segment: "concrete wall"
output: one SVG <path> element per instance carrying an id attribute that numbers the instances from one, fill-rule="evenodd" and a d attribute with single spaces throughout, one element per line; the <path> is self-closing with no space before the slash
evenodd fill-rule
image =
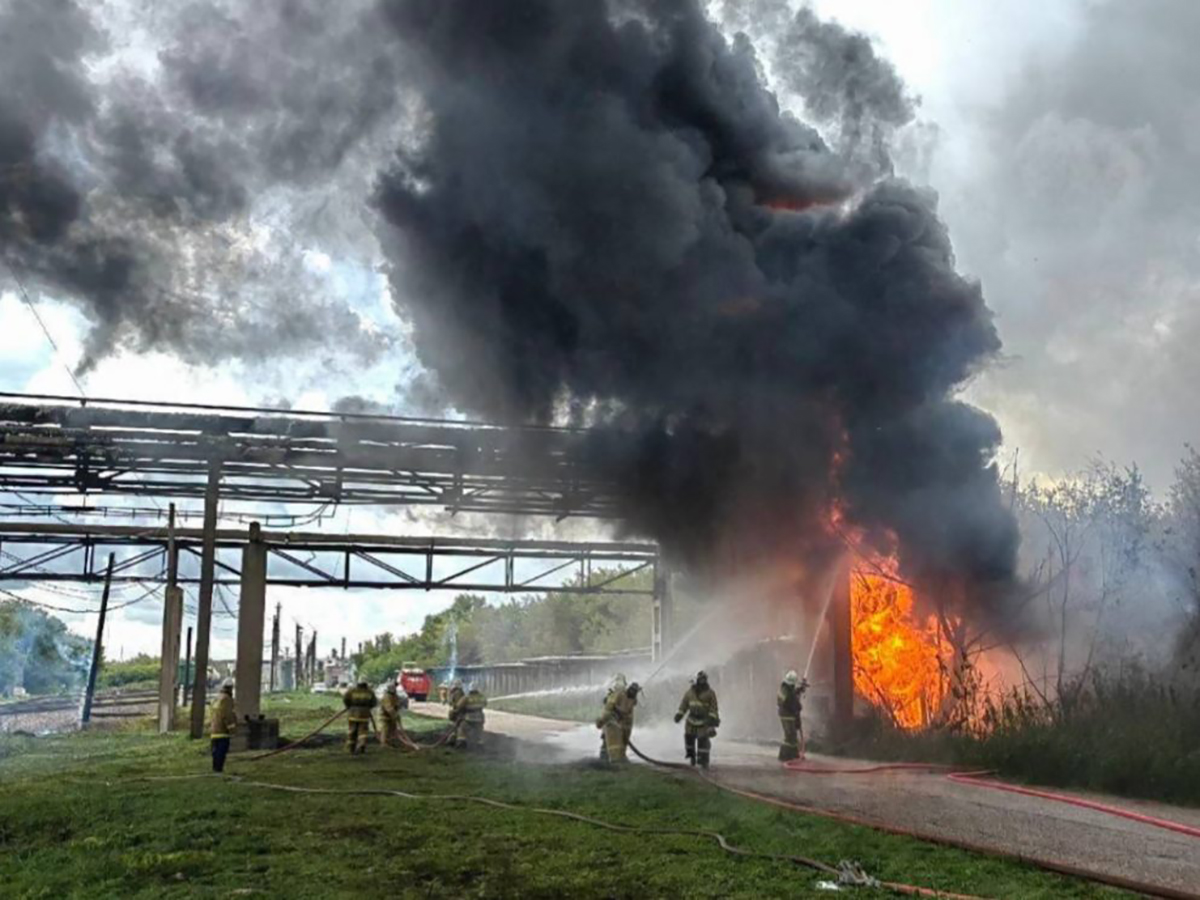
<path id="1" fill-rule="evenodd" d="M 580 656 L 536 658 L 512 663 L 457 667 L 452 676 L 449 667 L 438 667 L 429 670 L 436 686 L 454 677 L 463 679 L 464 684 L 475 684 L 489 698 L 566 687 L 603 686 L 616 672 L 623 672 L 632 677 L 635 671 L 650 666 L 650 652 L 609 656 Z"/>

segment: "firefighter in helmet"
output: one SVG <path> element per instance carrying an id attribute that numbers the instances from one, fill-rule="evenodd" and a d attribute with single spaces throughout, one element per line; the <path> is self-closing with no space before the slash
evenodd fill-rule
<path id="1" fill-rule="evenodd" d="M 390 680 L 380 703 L 382 728 L 379 735 L 381 743 L 385 745 L 391 745 L 399 740 L 399 733 L 401 716 L 400 701 L 395 680 Z"/>
<path id="2" fill-rule="evenodd" d="M 366 681 L 361 681 L 354 687 L 347 690 L 343 697 L 344 705 L 348 711 L 348 735 L 347 748 L 349 752 L 365 754 L 368 741 L 373 709 L 379 703 L 375 694 Z"/>
<path id="3" fill-rule="evenodd" d="M 603 739 L 602 750 L 602 759 L 615 763 L 626 761 L 626 753 L 633 727 L 634 709 L 637 703 L 637 695 L 640 689 L 636 683 L 628 684 L 623 674 L 617 674 L 612 681 L 601 715 L 596 721 L 596 727 L 602 730 Z"/>
<path id="4" fill-rule="evenodd" d="M 800 737 L 802 733 L 801 719 L 802 697 L 808 687 L 807 679 L 800 679 L 796 671 L 790 669 L 784 676 L 777 695 L 777 709 L 783 733 L 779 751 L 779 760 L 784 761 L 794 760 L 801 756 Z"/>
<path id="5" fill-rule="evenodd" d="M 455 679 L 451 684 L 447 699 L 447 703 L 449 707 L 449 719 L 456 724 L 455 732 L 450 738 L 448 742 L 450 746 L 455 746 L 458 742 L 458 733 L 457 722 L 454 711 L 459 702 L 465 695 L 462 679 Z"/>
<path id="6" fill-rule="evenodd" d="M 685 730 L 685 754 L 691 764 L 707 768 L 710 761 L 711 738 L 715 736 L 720 723 L 717 696 L 709 685 L 707 673 L 703 670 L 697 673 L 694 683 L 685 694 L 674 717 L 676 724 L 686 717 Z"/>
<path id="7" fill-rule="evenodd" d="M 485 710 L 487 703 L 486 697 L 472 684 L 466 694 L 459 698 L 450 713 L 450 718 L 456 727 L 454 745 L 470 749 L 481 746 L 484 738 Z"/>

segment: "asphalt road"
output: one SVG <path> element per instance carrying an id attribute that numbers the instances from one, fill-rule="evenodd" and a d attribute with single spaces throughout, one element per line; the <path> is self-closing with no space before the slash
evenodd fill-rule
<path id="1" fill-rule="evenodd" d="M 997 852 L 1050 861 L 1190 893 L 1200 899 L 1200 839 L 1099 812 L 1053 801 L 956 783 L 937 773 L 889 772 L 866 775 L 804 775 L 785 770 L 778 764 L 774 747 L 720 740 L 715 740 L 711 775 L 724 784 L 772 795 L 884 826 L 907 829 L 930 838 L 965 842 Z M 536 744 L 540 754 L 565 761 L 596 755 L 599 744 L 598 732 L 591 726 L 488 710 L 487 730 Z M 1200 828 L 1200 809 L 1054 789 L 1054 792 L 1099 802 Z M 664 760 L 682 761 L 682 732 L 672 725 L 635 729 L 634 741 L 646 754 Z M 866 761 L 809 756 L 812 764 L 843 768 L 871 765 Z M 437 704 L 414 704 L 414 710 L 445 716 L 445 708 Z"/>

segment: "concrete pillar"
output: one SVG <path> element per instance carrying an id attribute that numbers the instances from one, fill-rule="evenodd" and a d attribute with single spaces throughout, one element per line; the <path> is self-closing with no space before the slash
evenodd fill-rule
<path id="1" fill-rule="evenodd" d="M 168 585 L 165 590 L 162 636 L 158 715 L 158 730 L 161 735 L 171 731 L 174 726 L 176 706 L 176 683 L 180 650 L 180 634 L 183 620 L 184 598 L 182 589 L 174 585 Z"/>
<path id="2" fill-rule="evenodd" d="M 832 730 L 836 741 L 847 737 L 852 723 L 854 693 L 850 589 L 851 574 L 848 563 L 843 565 L 834 582 L 834 593 L 828 608 L 828 629 L 832 646 L 832 681 L 833 687 Z"/>
<path id="3" fill-rule="evenodd" d="M 176 509 L 173 503 L 169 507 L 167 559 L 167 585 L 164 591 L 164 603 L 160 661 L 160 678 L 158 708 L 158 729 L 160 734 L 169 733 L 174 726 L 176 706 L 176 687 L 180 646 L 180 635 L 183 618 L 183 592 L 177 585 L 179 548 L 175 538 L 175 525 Z"/>
<path id="4" fill-rule="evenodd" d="M 205 730 L 207 684 L 216 552 L 216 534 L 221 472 L 221 463 L 218 457 L 210 460 L 204 502 L 203 536 L 200 581 L 197 605 L 197 620 L 195 628 L 195 670 L 190 713 L 190 733 L 193 740 L 203 737 Z"/>
<path id="5" fill-rule="evenodd" d="M 661 557 L 656 562 L 655 569 L 652 620 L 652 662 L 660 662 L 670 653 L 673 639 L 672 614 L 671 578 Z"/>
<path id="6" fill-rule="evenodd" d="M 240 721 L 245 716 L 258 717 L 260 709 L 265 613 L 267 561 L 267 546 L 261 539 L 260 524 L 255 522 L 250 525 L 248 542 L 243 549 L 238 617 L 235 701 L 236 712 Z"/>

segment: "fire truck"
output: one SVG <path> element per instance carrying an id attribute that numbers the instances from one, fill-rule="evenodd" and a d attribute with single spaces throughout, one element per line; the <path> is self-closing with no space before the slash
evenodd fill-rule
<path id="1" fill-rule="evenodd" d="M 404 662 L 398 677 L 399 686 L 413 699 L 421 702 L 425 701 L 432 691 L 432 679 L 423 669 L 416 667 L 414 663 Z"/>

